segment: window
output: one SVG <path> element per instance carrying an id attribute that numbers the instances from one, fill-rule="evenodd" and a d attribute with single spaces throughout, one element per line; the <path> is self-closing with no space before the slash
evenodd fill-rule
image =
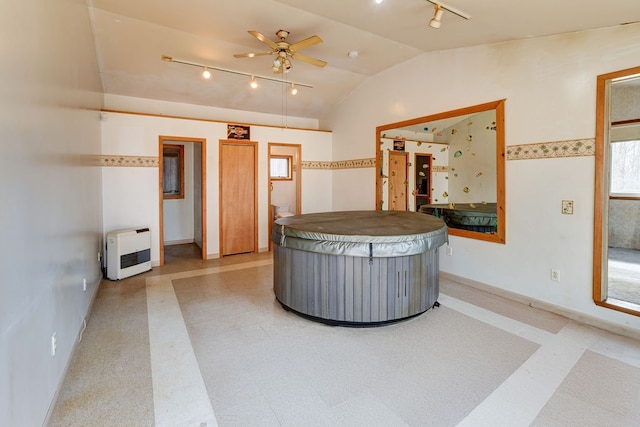
<path id="1" fill-rule="evenodd" d="M 184 199 L 184 145 L 171 145 L 165 144 L 163 147 L 163 155 L 162 159 L 163 163 L 163 199 Z"/>
<path id="2" fill-rule="evenodd" d="M 640 198 L 640 140 L 629 140 L 631 141 L 611 142 L 611 177 L 610 190 L 611 196 Z"/>
<path id="3" fill-rule="evenodd" d="M 281 155 L 277 156 L 270 156 L 270 178 L 278 180 L 292 180 L 292 156 L 286 156 Z"/>

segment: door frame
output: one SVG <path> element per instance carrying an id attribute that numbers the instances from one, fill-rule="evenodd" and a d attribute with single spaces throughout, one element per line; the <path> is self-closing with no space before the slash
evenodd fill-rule
<path id="1" fill-rule="evenodd" d="M 609 169 L 610 165 L 609 150 L 609 130 L 611 126 L 611 119 L 609 115 L 610 101 L 610 85 L 611 81 L 640 74 L 640 67 L 631 68 L 598 75 L 596 81 L 596 118 L 594 208 L 593 271 L 592 297 L 595 304 L 599 306 L 636 316 L 640 316 L 637 305 L 614 299 L 608 297 L 608 264 L 609 196 Z"/>
<path id="2" fill-rule="evenodd" d="M 272 187 L 270 165 L 270 160 L 272 155 L 271 151 L 272 147 L 281 146 L 289 148 L 295 148 L 296 155 L 295 161 L 292 167 L 292 171 L 296 173 L 296 210 L 297 214 L 302 214 L 301 192 L 302 172 L 301 162 L 302 154 L 302 144 L 284 143 L 268 142 L 267 163 L 267 192 L 268 232 L 268 248 L 270 252 L 272 249 L 272 244 L 271 237 L 273 226 L 273 213 L 271 210 L 271 191 Z"/>
<path id="3" fill-rule="evenodd" d="M 259 235 L 258 228 L 258 151 L 259 149 L 258 142 L 246 140 L 237 140 L 221 139 L 219 142 L 218 177 L 218 187 L 219 233 L 219 256 L 224 257 L 224 228 L 222 210 L 222 206 L 223 202 L 222 198 L 223 194 L 222 189 L 222 177 L 223 147 L 225 145 L 239 145 L 252 146 L 254 150 L 254 230 L 254 252 L 258 253 L 259 249 L 258 240 Z"/>
<path id="4" fill-rule="evenodd" d="M 159 203 L 159 253 L 160 257 L 159 262 L 160 266 L 164 265 L 164 226 L 163 169 L 162 152 L 163 154 L 163 146 L 172 142 L 188 142 L 201 145 L 201 172 L 200 176 L 201 186 L 201 239 L 202 243 L 201 252 L 201 260 L 207 260 L 207 248 L 206 207 L 206 138 L 197 138 L 159 135 L 158 153 L 159 157 L 159 165 L 158 169 L 159 173 L 158 187 Z"/>

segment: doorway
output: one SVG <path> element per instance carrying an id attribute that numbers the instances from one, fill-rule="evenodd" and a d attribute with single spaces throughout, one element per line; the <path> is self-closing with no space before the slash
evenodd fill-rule
<path id="1" fill-rule="evenodd" d="M 593 298 L 597 305 L 640 316 L 640 106 L 635 102 L 640 96 L 640 67 L 597 76 L 596 134 L 596 173 L 595 188 Z"/>
<path id="2" fill-rule="evenodd" d="M 165 238 L 169 239 L 166 243 L 179 243 L 195 245 L 197 248 L 187 249 L 184 253 L 192 253 L 202 260 L 207 260 L 206 221 L 206 139 L 170 136 L 159 136 L 159 223 L 159 248 L 160 256 L 159 265 L 165 265 Z M 170 230 L 165 230 L 165 225 L 169 226 Z"/>
<path id="3" fill-rule="evenodd" d="M 252 252 L 258 252 L 258 223 L 257 206 L 258 202 L 257 187 L 258 148 L 256 142 L 235 140 L 221 140 L 219 144 L 219 185 L 220 233 L 220 256 Z"/>
<path id="4" fill-rule="evenodd" d="M 270 142 L 268 145 L 268 207 L 269 217 L 268 221 L 269 251 L 272 247 L 271 236 L 273 226 L 273 222 L 277 216 L 290 215 L 298 215 L 302 213 L 301 204 L 301 144 L 274 143 Z"/>

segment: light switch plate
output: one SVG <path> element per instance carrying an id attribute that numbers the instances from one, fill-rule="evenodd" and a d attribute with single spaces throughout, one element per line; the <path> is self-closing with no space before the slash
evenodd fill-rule
<path id="1" fill-rule="evenodd" d="M 562 214 L 569 214 L 569 215 L 573 214 L 574 209 L 574 205 L 572 200 L 562 200 Z"/>

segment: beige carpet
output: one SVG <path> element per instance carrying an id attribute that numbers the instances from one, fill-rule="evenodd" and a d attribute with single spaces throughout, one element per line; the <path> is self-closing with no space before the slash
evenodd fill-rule
<path id="1" fill-rule="evenodd" d="M 378 328 L 354 328 L 334 327 L 308 321 L 284 310 L 274 301 L 271 276 L 273 271 L 270 266 L 248 270 L 174 281 L 174 286 L 200 367 L 219 425 L 265 425 L 418 425 L 455 425 L 492 392 L 538 348 L 536 344 L 482 323 L 444 307 L 437 308 L 411 320 Z M 351 418 L 354 406 L 364 418 L 357 420 Z"/>
<path id="2" fill-rule="evenodd" d="M 186 358 L 161 368 L 172 381 L 161 383 L 153 361 L 162 355 L 193 354 L 196 377 L 203 382 L 204 401 L 216 415 L 206 426 L 420 426 L 567 426 L 640 425 L 640 343 L 447 280 L 441 280 L 441 306 L 411 320 L 379 328 L 344 328 L 315 323 L 285 311 L 273 298 L 270 254 L 252 254 L 207 261 L 180 258 L 193 249 L 169 247 L 168 265 L 120 282 L 102 283 L 86 330 L 73 358 L 48 424 L 56 426 L 112 426 L 193 425 L 203 427 L 202 423 L 165 422 L 194 417 L 173 399 L 174 394 L 184 395 Z M 173 300 L 177 315 L 169 323 L 181 326 L 187 339 L 171 342 L 168 329 L 152 327 L 158 319 L 157 304 Z M 170 340 L 159 349 L 150 344 L 160 339 Z"/>

